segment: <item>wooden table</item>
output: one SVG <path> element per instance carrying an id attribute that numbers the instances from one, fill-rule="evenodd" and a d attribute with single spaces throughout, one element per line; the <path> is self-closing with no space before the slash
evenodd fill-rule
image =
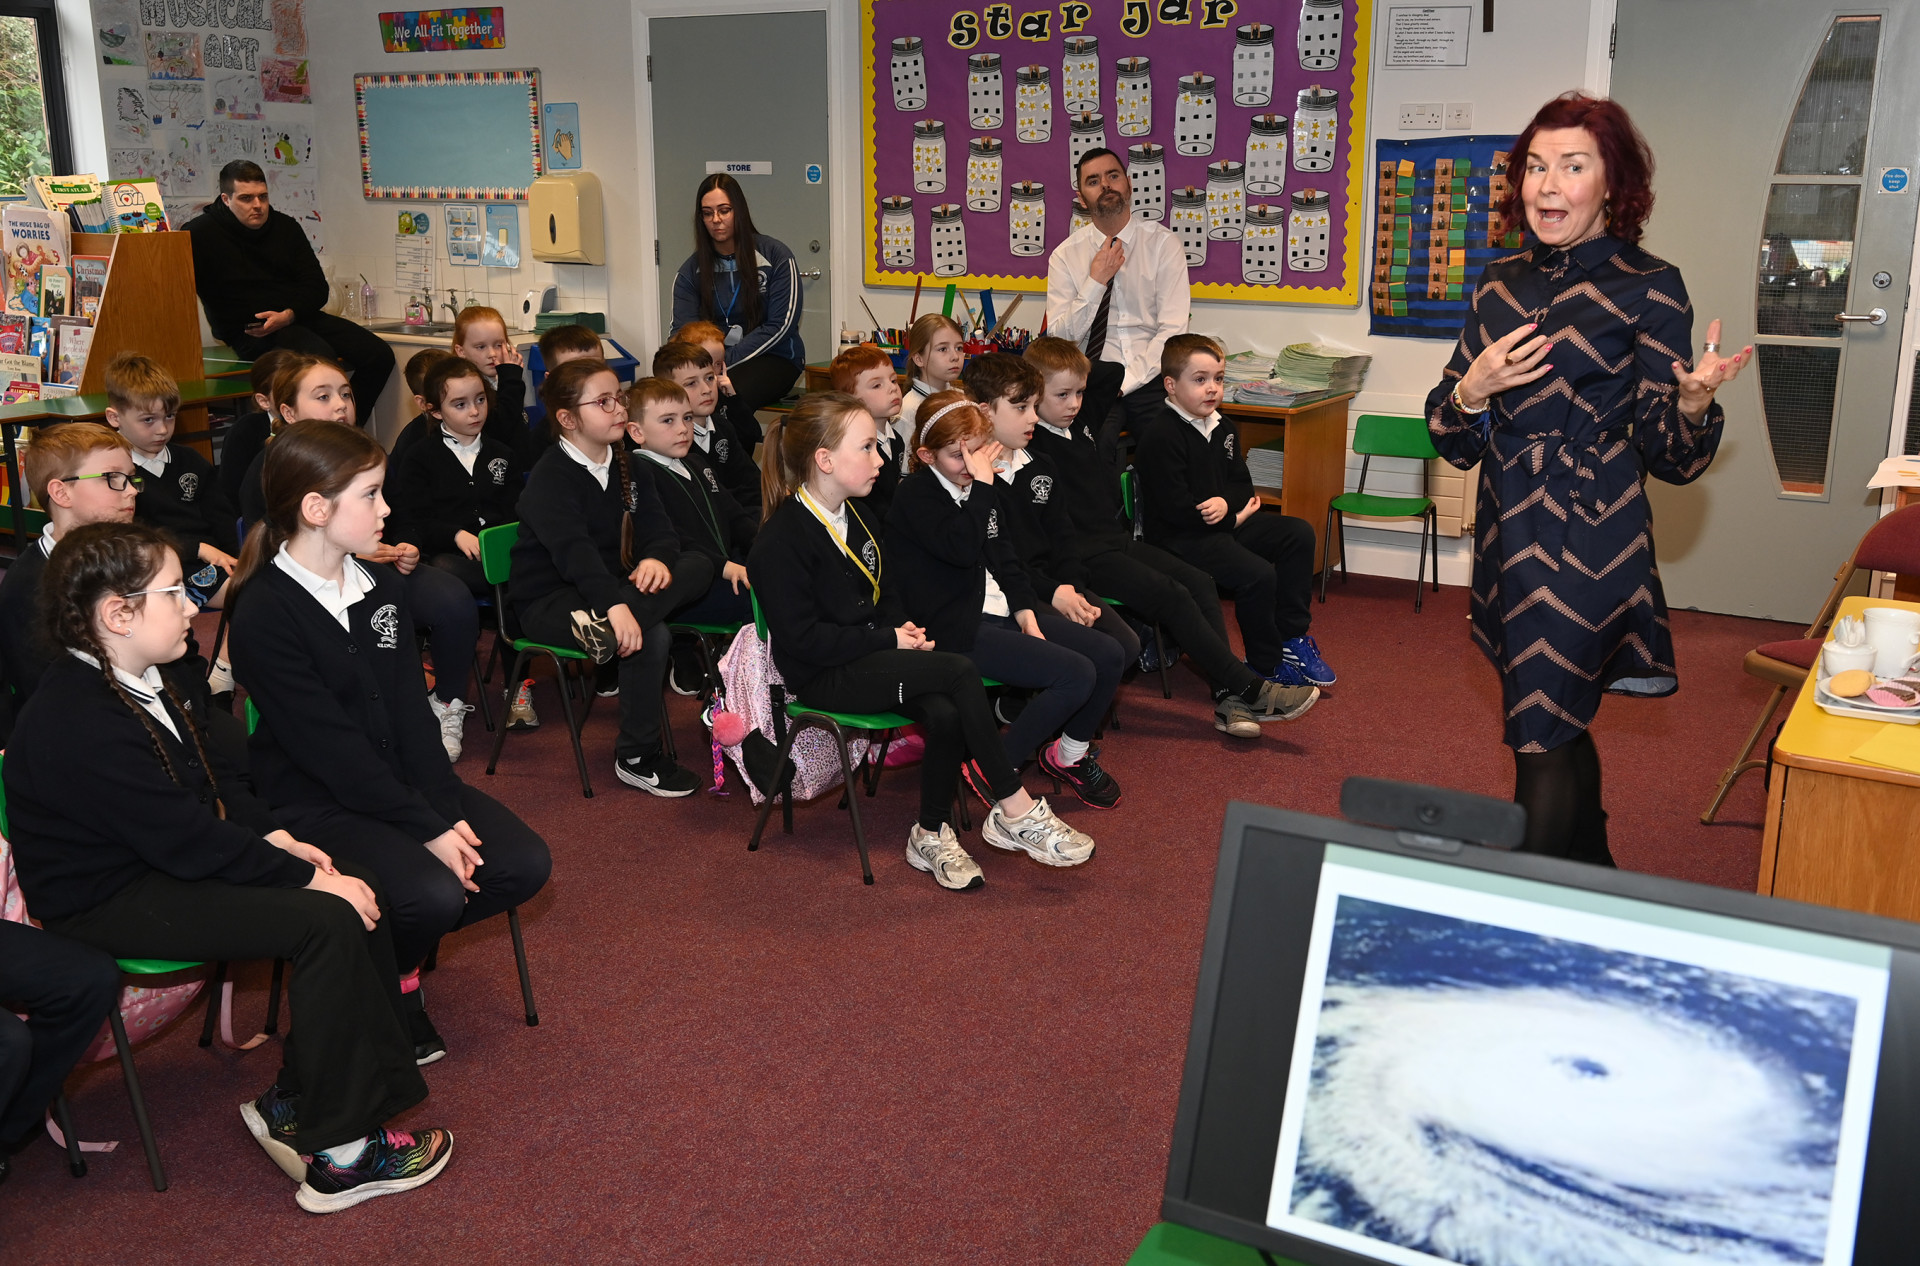
<path id="1" fill-rule="evenodd" d="M 1769 777 L 1758 886 L 1759 893 L 1911 920 L 1920 918 L 1920 775 L 1852 760 L 1851 753 L 1890 722 L 1834 717 L 1817 707 L 1811 675 L 1798 697 L 1774 748 L 1775 767 Z M 1839 615 L 1857 615 L 1869 606 L 1896 606 L 1920 612 L 1920 604 L 1849 597 L 1842 602 Z"/>

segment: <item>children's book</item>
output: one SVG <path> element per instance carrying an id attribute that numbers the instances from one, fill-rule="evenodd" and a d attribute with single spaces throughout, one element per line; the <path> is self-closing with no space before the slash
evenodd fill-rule
<path id="1" fill-rule="evenodd" d="M 41 270 L 41 306 L 43 315 L 49 317 L 63 317 L 69 315 L 70 274 L 68 268 L 52 265 L 44 265 Z"/>
<path id="2" fill-rule="evenodd" d="M 74 317 L 57 324 L 54 371 L 49 381 L 77 388 L 82 378 L 94 331 L 93 327 Z"/>
<path id="3" fill-rule="evenodd" d="M 41 384 L 38 380 L 11 380 L 0 393 L 0 405 L 8 405 L 25 401 L 39 400 Z"/>
<path id="4" fill-rule="evenodd" d="M 24 355 L 28 352 L 29 319 L 22 316 L 0 316 L 0 356 L 9 355 Z"/>
<path id="5" fill-rule="evenodd" d="M 0 354 L 0 381 L 39 381 L 41 377 L 41 367 L 37 358 L 30 355 L 29 354 Z"/>
<path id="6" fill-rule="evenodd" d="M 166 231 L 169 227 L 157 182 L 150 180 L 107 181 L 103 190 L 109 221 L 109 232 L 122 233 Z"/>
<path id="7" fill-rule="evenodd" d="M 0 250 L 4 250 L 4 311 L 8 314 L 41 316 L 42 269 L 51 266 L 64 270 L 67 264 L 69 235 L 67 217 L 44 210 L 14 203 L 0 212 Z"/>
<path id="8" fill-rule="evenodd" d="M 41 207 L 55 213 L 67 213 L 81 231 L 102 231 L 106 222 L 101 202 L 101 181 L 92 174 L 64 176 L 30 176 L 29 195 Z"/>
<path id="9" fill-rule="evenodd" d="M 40 399 L 44 401 L 56 398 L 75 396 L 79 394 L 79 387 L 74 384 L 62 384 L 48 381 L 40 383 Z"/>
<path id="10" fill-rule="evenodd" d="M 110 256 L 75 255 L 72 260 L 73 286 L 71 301 L 72 312 L 92 322 L 97 320 L 99 307 L 104 291 L 110 263 Z"/>

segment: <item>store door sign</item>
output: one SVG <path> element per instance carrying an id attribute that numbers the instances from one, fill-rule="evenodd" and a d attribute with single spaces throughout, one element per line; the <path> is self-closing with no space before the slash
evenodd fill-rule
<path id="1" fill-rule="evenodd" d="M 711 160 L 706 163 L 706 170 L 708 174 L 724 173 L 736 176 L 749 175 L 773 175 L 773 164 L 768 161 Z"/>

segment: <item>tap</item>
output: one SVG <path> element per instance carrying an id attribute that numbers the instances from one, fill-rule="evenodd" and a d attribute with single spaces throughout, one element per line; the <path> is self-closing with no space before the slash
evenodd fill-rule
<path id="1" fill-rule="evenodd" d="M 450 318 L 457 322 L 458 315 L 461 310 L 457 302 L 458 297 L 456 288 L 449 287 L 449 300 L 440 306 L 446 308 L 450 314 Z"/>

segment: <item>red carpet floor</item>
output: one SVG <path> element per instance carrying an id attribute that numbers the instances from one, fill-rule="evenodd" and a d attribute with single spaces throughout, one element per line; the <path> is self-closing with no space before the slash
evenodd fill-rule
<path id="1" fill-rule="evenodd" d="M 603 700 L 587 727 L 597 798 L 581 799 L 553 694 L 542 692 L 543 730 L 511 737 L 497 777 L 483 775 L 488 738 L 475 718 L 460 773 L 520 810 L 554 847 L 556 877 L 525 918 L 542 1026 L 525 1028 L 503 920 L 447 941 L 426 993 L 452 1055 L 425 1071 L 433 1093 L 408 1121 L 452 1127 L 457 1151 L 448 1173 L 425 1189 L 322 1219 L 298 1211 L 289 1184 L 244 1132 L 235 1107 L 272 1079 L 277 1053 L 198 1049 L 199 1008 L 137 1054 L 173 1188 L 152 1192 L 116 1066 L 96 1064 L 69 1083 L 83 1137 L 121 1141 L 76 1182 L 50 1143 L 26 1151 L 0 1195 L 0 1257 L 7 1262 L 336 1262 L 426 1254 L 443 1261 L 1119 1263 L 1156 1218 L 1223 806 L 1231 797 L 1332 814 L 1343 777 L 1369 774 L 1510 795 L 1511 759 L 1499 743 L 1498 682 L 1467 638 L 1464 589 L 1446 589 L 1415 617 L 1407 582 L 1357 578 L 1316 612 L 1316 633 L 1342 681 L 1307 718 L 1243 745 L 1213 731 L 1199 680 L 1182 669 L 1170 702 L 1145 678 L 1123 688 L 1123 728 L 1105 739 L 1105 761 L 1127 789 L 1118 811 L 1068 810 L 1100 843 L 1091 864 L 1060 872 L 978 846 L 987 888 L 948 894 L 903 863 L 913 772 L 892 771 L 868 806 L 878 884 L 863 887 L 843 816 L 828 799 L 799 809 L 796 830 L 749 855 L 746 795 L 662 803 L 617 784 L 610 773 L 613 709 Z M 1598 722 L 1614 850 L 1623 866 L 1733 887 L 1753 884 L 1763 788 L 1751 774 L 1711 829 L 1697 818 L 1766 690 L 1738 670 L 1742 654 L 1785 626 L 1680 612 L 1673 617 L 1684 689 L 1666 701 L 1609 700 Z M 264 1003 L 264 969 L 249 969 L 235 1013 L 256 1024 Z M 674 701 L 682 752 L 698 742 L 692 702 Z"/>

